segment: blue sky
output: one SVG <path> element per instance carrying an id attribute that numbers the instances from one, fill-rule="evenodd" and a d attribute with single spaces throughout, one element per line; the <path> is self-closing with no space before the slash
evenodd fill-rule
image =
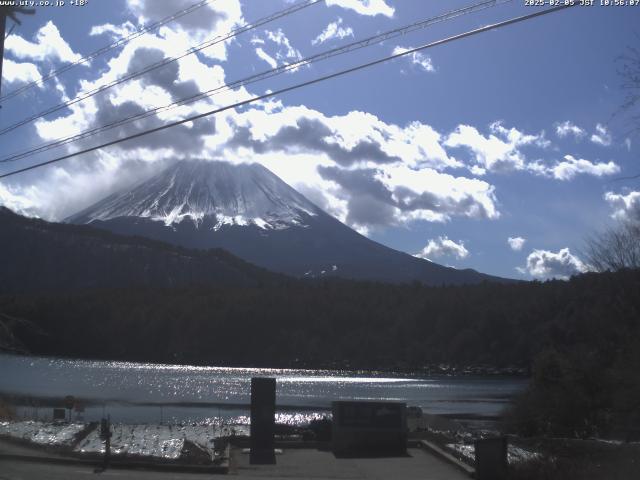
<path id="1" fill-rule="evenodd" d="M 562 278 L 589 268 L 579 254 L 585 237 L 620 219 L 640 219 L 640 185 L 615 179 L 640 172 L 639 138 L 630 134 L 628 116 L 615 115 L 624 99 L 616 59 L 639 41 L 640 7 L 592 7 L 574 8 L 434 48 L 174 130 L 0 181 L 0 203 L 24 213 L 58 221 L 112 192 L 145 178 L 176 158 L 220 158 L 234 162 L 260 162 L 333 215 L 376 241 L 442 264 L 516 278 Z M 476 1 L 372 0 L 328 0 L 241 35 L 48 116 L 0 137 L 0 157 L 147 109 L 362 38 L 425 19 Z M 292 5 L 291 1 L 217 0 L 197 11 L 91 61 L 2 104 L 0 123 L 3 127 L 199 43 Z M 132 30 L 191 5 L 195 1 L 91 0 L 83 7 L 42 7 L 6 40 L 3 93 L 88 54 Z M 534 10 L 514 0 L 402 36 L 174 110 L 157 119 L 126 127 L 129 133 L 246 98 Z M 0 163 L 2 173 L 79 148 L 72 144 L 18 162 Z M 118 134 L 111 133 L 79 143 L 85 147 Z"/>

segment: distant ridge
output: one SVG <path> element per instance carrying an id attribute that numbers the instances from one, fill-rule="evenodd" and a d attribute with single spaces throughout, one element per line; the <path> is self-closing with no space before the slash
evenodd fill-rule
<path id="1" fill-rule="evenodd" d="M 190 250 L 141 237 L 127 237 L 86 226 L 51 223 L 18 215 L 6 208 L 0 206 L 0 263 L 2 270 L 0 277 L 0 293 L 99 288 L 219 286 L 250 286 L 279 283 L 286 278 L 250 264 L 220 249 L 205 251 Z"/>

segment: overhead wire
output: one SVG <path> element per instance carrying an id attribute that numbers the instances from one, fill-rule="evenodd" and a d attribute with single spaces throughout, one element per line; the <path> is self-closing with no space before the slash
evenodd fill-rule
<path id="1" fill-rule="evenodd" d="M 542 10 L 478 28 L 432 42 L 394 54 L 352 67 L 277 90 L 253 97 L 233 104 L 218 108 L 154 128 L 71 153 L 9 172 L 0 175 L 0 179 L 15 175 L 56 163 L 77 156 L 121 143 L 130 140 L 168 129 L 180 125 L 198 120 L 228 110 L 249 104 L 338 77 L 398 58 L 485 32 L 521 22 L 576 6 L 578 4 L 567 4 Z"/>
<path id="2" fill-rule="evenodd" d="M 215 37 L 189 49 L 178 55 L 173 57 L 167 57 L 155 63 L 148 65 L 141 70 L 136 71 L 115 79 L 110 82 L 101 85 L 91 90 L 78 94 L 74 98 L 56 105 L 38 113 L 30 116 L 8 126 L 0 128 L 0 135 L 5 134 L 34 121 L 78 103 L 105 91 L 113 87 L 142 76 L 152 71 L 170 64 L 195 53 L 230 39 L 241 34 L 311 6 L 326 1 L 324 0 L 305 0 L 292 6 L 260 19 L 250 24 L 246 24 L 223 35 Z"/>
<path id="3" fill-rule="evenodd" d="M 114 128 L 174 109 L 218 94 L 225 91 L 255 83 L 287 72 L 294 71 L 304 66 L 373 45 L 448 20 L 496 6 L 503 3 L 511 2 L 513 0 L 486 0 L 472 5 L 453 10 L 400 27 L 315 54 L 311 56 L 258 73 L 175 101 L 165 105 L 144 111 L 128 117 L 66 137 L 0 159 L 0 163 L 19 160 L 44 151 L 108 131 Z"/>

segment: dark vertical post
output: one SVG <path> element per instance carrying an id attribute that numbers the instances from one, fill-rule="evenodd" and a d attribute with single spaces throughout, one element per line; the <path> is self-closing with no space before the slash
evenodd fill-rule
<path id="1" fill-rule="evenodd" d="M 476 480 L 506 480 L 508 473 L 507 446 L 507 441 L 506 437 L 501 437 L 497 438 L 488 438 L 475 441 L 475 476 Z"/>
<path id="2" fill-rule="evenodd" d="M 6 15 L 4 10 L 0 6 L 0 94 L 1 96 L 2 75 L 2 71 L 4 51 L 4 46 L 6 26 Z"/>
<path id="3" fill-rule="evenodd" d="M 251 378 L 251 414 L 250 437 L 250 464 L 275 464 L 274 438 L 275 426 L 275 404 L 276 382 L 276 378 Z"/>
<path id="4" fill-rule="evenodd" d="M 105 453 L 103 459 L 103 470 L 107 469 L 109 465 L 110 456 L 111 436 L 112 436 L 110 422 L 110 417 L 102 418 L 101 423 L 100 430 L 100 434 L 101 438 L 105 441 Z"/>

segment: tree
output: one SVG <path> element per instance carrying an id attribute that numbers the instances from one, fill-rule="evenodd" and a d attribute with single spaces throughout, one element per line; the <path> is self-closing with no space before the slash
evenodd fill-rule
<path id="1" fill-rule="evenodd" d="M 603 232 L 592 236 L 586 240 L 586 247 L 584 252 L 584 256 L 591 269 L 599 272 L 620 270 L 626 268 L 635 269 L 640 268 L 640 223 L 626 220 L 608 229 Z"/>
<path id="2" fill-rule="evenodd" d="M 627 133 L 630 135 L 640 133 L 640 48 L 632 46 L 627 46 L 625 53 L 619 56 L 617 60 L 620 64 L 618 71 L 618 75 L 621 80 L 621 88 L 625 93 L 625 98 L 617 113 L 618 114 L 628 115 L 630 127 Z M 618 178 L 618 180 L 630 180 L 640 178 L 640 174 L 635 174 L 631 176 Z M 636 32 L 636 39 L 640 42 L 640 34 Z"/>
<path id="3" fill-rule="evenodd" d="M 621 87 L 625 93 L 625 100 L 621 107 L 621 112 L 629 115 L 632 126 L 632 132 L 640 132 L 640 93 L 640 48 L 632 46 L 628 46 L 625 53 L 618 58 L 621 65 L 618 70 L 618 74 L 622 81 Z M 637 39 L 640 40 L 640 34 L 636 34 Z"/>

